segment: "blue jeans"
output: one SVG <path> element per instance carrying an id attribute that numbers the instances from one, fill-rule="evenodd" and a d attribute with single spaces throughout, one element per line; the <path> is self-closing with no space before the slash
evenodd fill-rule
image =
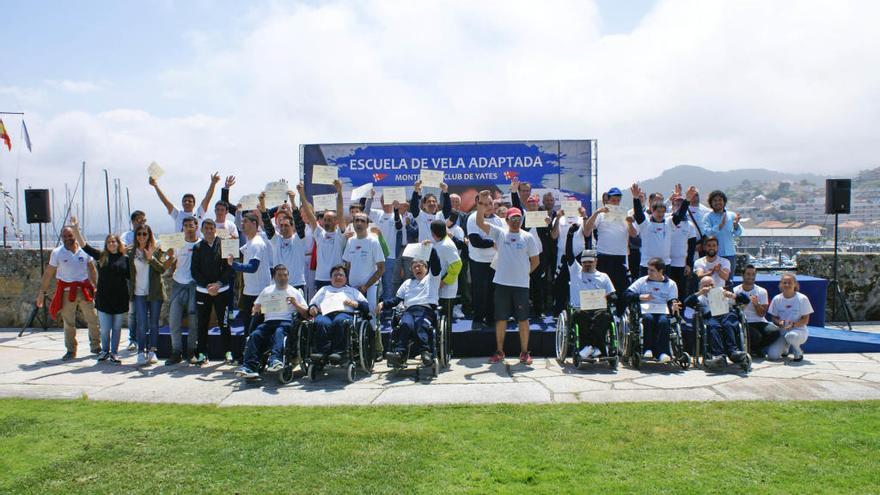
<path id="1" fill-rule="evenodd" d="M 396 295 L 396 291 L 394 291 L 394 278 L 395 272 L 394 268 L 396 262 L 395 258 L 387 258 L 385 262 L 385 270 L 383 273 L 381 280 L 381 287 L 382 293 L 380 300 L 390 299 Z"/>
<path id="2" fill-rule="evenodd" d="M 718 317 L 709 317 L 705 320 L 709 352 L 713 356 L 718 356 L 723 355 L 732 356 L 735 352 L 739 351 L 736 336 L 735 329 L 738 323 L 738 319 L 736 315 L 732 313 Z"/>
<path id="3" fill-rule="evenodd" d="M 644 314 L 642 317 L 644 331 L 643 338 L 643 347 L 642 351 L 651 350 L 656 359 L 662 353 L 670 354 L 670 326 L 668 316 L 664 314 Z"/>
<path id="4" fill-rule="evenodd" d="M 113 314 L 105 313 L 101 311 L 97 311 L 99 322 L 101 338 L 101 348 L 102 352 L 110 352 L 115 355 L 117 353 L 120 339 L 123 313 L 117 314 Z"/>
<path id="5" fill-rule="evenodd" d="M 137 338 L 136 334 L 137 328 L 137 321 L 135 305 L 133 301 L 129 304 L 128 321 L 128 325 L 129 343 L 131 344 L 137 342 Z"/>
<path id="6" fill-rule="evenodd" d="M 195 336 L 197 327 L 196 306 L 196 283 L 182 284 L 172 280 L 172 288 L 168 318 L 171 333 L 172 353 L 179 355 L 183 353 L 181 328 L 184 311 L 187 313 L 189 329 L 188 336 L 188 348 L 193 350 L 195 343 Z"/>
<path id="7" fill-rule="evenodd" d="M 415 352 L 430 351 L 429 343 L 430 337 L 428 333 L 428 328 L 432 326 L 436 315 L 433 309 L 422 306 L 414 306 L 407 309 L 401 317 L 398 327 L 394 329 L 392 337 L 395 343 L 395 347 L 393 351 L 401 353 L 405 359 L 409 357 L 406 356 L 408 344 L 412 341 Z"/>
<path id="8" fill-rule="evenodd" d="M 334 352 L 342 352 L 346 350 L 345 339 L 344 322 L 348 320 L 352 320 L 354 315 L 350 313 L 340 311 L 329 315 L 319 315 L 315 320 L 315 328 L 316 342 L 314 347 L 316 352 L 323 354 L 328 354 Z"/>
<path id="9" fill-rule="evenodd" d="M 271 351 L 270 362 L 275 360 L 282 361 L 282 357 L 285 333 L 289 333 L 293 322 L 273 320 L 262 323 L 251 333 L 248 339 L 244 354 L 244 366 L 253 371 L 259 371 L 261 364 L 261 358 L 266 348 L 270 347 Z"/>
<path id="10" fill-rule="evenodd" d="M 138 352 L 147 352 L 148 350 L 157 348 L 158 344 L 159 322 L 160 312 L 162 301 L 148 301 L 146 296 L 135 296 L 134 303 L 135 301 L 137 324 L 137 336 Z"/>

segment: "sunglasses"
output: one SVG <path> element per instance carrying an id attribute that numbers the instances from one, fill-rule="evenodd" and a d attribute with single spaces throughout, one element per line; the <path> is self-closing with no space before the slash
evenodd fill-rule
<path id="1" fill-rule="evenodd" d="M 144 232 L 139 232 L 141 233 L 137 233 L 137 237 L 147 237 L 148 235 L 148 233 Z"/>

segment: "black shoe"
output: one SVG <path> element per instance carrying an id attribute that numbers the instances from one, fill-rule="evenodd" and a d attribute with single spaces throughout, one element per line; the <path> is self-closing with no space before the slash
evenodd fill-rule
<path id="1" fill-rule="evenodd" d="M 434 360 L 430 352 L 424 350 L 421 354 L 421 359 L 423 367 L 432 367 L 434 364 Z"/>
<path id="2" fill-rule="evenodd" d="M 74 352 L 69 351 L 61 357 L 62 361 L 67 361 L 72 360 L 76 358 L 76 353 Z"/>
<path id="3" fill-rule="evenodd" d="M 722 355 L 718 355 L 720 356 L 715 356 L 709 360 L 707 364 L 707 368 L 714 370 L 721 369 L 726 363 L 726 358 Z"/>
<path id="4" fill-rule="evenodd" d="M 96 347 L 90 349 L 91 354 L 95 354 L 98 355 L 102 352 L 100 347 Z"/>
<path id="5" fill-rule="evenodd" d="M 165 366 L 169 366 L 177 364 L 181 362 L 182 358 L 180 354 L 172 354 L 164 363 Z"/>
<path id="6" fill-rule="evenodd" d="M 805 356 L 801 355 L 800 356 L 792 358 L 792 362 L 799 362 L 803 361 L 804 357 Z"/>
<path id="7" fill-rule="evenodd" d="M 329 362 L 334 365 L 340 364 L 342 360 L 342 356 L 338 353 L 331 353 L 328 357 Z"/>
<path id="8" fill-rule="evenodd" d="M 402 357 L 401 353 L 397 352 L 388 352 L 384 355 L 390 365 L 395 366 L 400 366 L 402 361 Z"/>
<path id="9" fill-rule="evenodd" d="M 110 353 L 108 352 L 104 352 L 102 351 L 98 356 L 97 361 L 100 362 L 105 361 L 110 357 Z"/>
<path id="10" fill-rule="evenodd" d="M 325 355 L 321 353 L 313 353 L 309 356 L 312 361 L 317 362 L 321 362 L 325 359 Z"/>
<path id="11" fill-rule="evenodd" d="M 745 359 L 746 355 L 746 353 L 741 351 L 737 351 L 732 353 L 729 355 L 730 360 L 734 363 L 740 363 Z"/>

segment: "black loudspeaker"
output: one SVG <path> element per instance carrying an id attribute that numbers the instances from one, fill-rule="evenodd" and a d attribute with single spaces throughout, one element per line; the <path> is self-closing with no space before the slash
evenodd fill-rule
<path id="1" fill-rule="evenodd" d="M 28 224 L 41 223 L 51 223 L 51 214 L 49 189 L 27 189 L 24 191 L 25 195 L 26 219 Z"/>
<path id="2" fill-rule="evenodd" d="M 851 209 L 851 179 L 826 179 L 826 191 L 825 214 L 849 214 Z"/>

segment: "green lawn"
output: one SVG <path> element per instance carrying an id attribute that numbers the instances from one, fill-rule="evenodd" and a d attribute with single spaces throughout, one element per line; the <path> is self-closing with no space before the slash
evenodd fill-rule
<path id="1" fill-rule="evenodd" d="M 286 408 L 259 408 L 107 403 L 92 401 L 47 401 L 0 399 L 0 493 L 395 493 L 880 493 L 880 402 L 824 402 L 782 403 L 753 402 L 496 406 Z"/>

